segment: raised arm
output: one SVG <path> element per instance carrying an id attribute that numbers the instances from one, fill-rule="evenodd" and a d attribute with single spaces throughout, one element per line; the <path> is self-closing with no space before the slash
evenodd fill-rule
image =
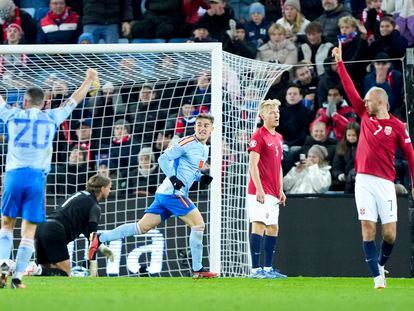
<path id="1" fill-rule="evenodd" d="M 342 50 L 341 43 L 338 44 L 340 45 L 332 50 L 332 56 L 334 57 L 338 67 L 338 73 L 345 91 L 349 99 L 352 106 L 357 114 L 360 116 L 366 112 L 364 100 L 360 96 L 356 89 L 354 84 L 346 69 L 342 59 Z"/>
<path id="2" fill-rule="evenodd" d="M 79 104 L 79 103 L 83 101 L 90 89 L 91 84 L 95 81 L 99 81 L 98 72 L 94 69 L 88 68 L 86 72 L 86 76 L 85 79 L 80 87 L 76 90 L 74 92 L 71 97 L 71 98 Z"/>

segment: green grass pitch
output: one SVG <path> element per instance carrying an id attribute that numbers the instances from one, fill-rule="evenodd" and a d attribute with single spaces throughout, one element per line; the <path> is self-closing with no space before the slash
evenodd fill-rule
<path id="1" fill-rule="evenodd" d="M 249 310 L 253 311 L 288 310 L 353 310 L 414 310 L 414 279 L 387 279 L 387 289 L 374 291 L 372 278 L 290 278 L 286 280 L 258 280 L 238 278 L 201 279 L 181 278 L 55 278 L 25 277 L 27 288 L 23 290 L 12 290 L 8 288 L 0 290 L 0 311 L 24 310 L 61 311 L 69 310 L 73 311 L 130 310 L 136 311 L 147 310 L 196 310 Z"/>

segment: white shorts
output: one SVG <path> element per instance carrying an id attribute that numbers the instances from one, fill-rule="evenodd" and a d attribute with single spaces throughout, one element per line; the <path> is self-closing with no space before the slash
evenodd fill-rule
<path id="1" fill-rule="evenodd" d="M 262 222 L 266 225 L 278 225 L 279 207 L 279 199 L 271 195 L 265 195 L 265 200 L 264 205 L 256 201 L 256 195 L 247 194 L 247 199 L 248 211 L 250 222 Z"/>
<path id="2" fill-rule="evenodd" d="M 359 220 L 365 220 L 377 222 L 379 216 L 382 224 L 397 222 L 397 204 L 395 187 L 393 182 L 376 176 L 364 174 L 357 174 L 355 184 L 355 197 Z"/>

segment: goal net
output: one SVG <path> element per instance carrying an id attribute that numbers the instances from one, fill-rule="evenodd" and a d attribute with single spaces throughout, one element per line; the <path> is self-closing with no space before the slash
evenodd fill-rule
<path id="1" fill-rule="evenodd" d="M 100 203 L 102 214 L 99 230 L 109 230 L 128 222 L 133 222 L 141 218 L 146 207 L 152 203 L 156 189 L 165 177 L 157 164 L 158 156 L 174 142 L 187 135 L 192 135 L 196 114 L 209 111 L 215 118 L 215 127 L 211 141 L 210 157 L 205 169 L 215 178 L 209 188 L 203 188 L 196 184 L 191 188 L 190 197 L 200 210 L 206 223 L 203 265 L 226 276 L 247 275 L 249 266 L 248 225 L 245 202 L 248 160 L 247 153 L 248 138 L 256 127 L 258 105 L 275 79 L 288 67 L 276 64 L 258 62 L 222 52 L 220 44 L 197 44 L 119 45 L 31 46 L 0 46 L 0 92 L 9 105 L 22 107 L 25 88 L 37 85 L 46 91 L 45 109 L 59 107 L 80 84 L 88 67 L 98 69 L 101 85 L 94 84 L 87 97 L 61 126 L 55 138 L 52 167 L 47 179 L 47 213 L 55 209 L 71 194 L 85 189 L 87 178 L 98 172 L 110 176 L 113 182 L 113 191 L 106 201 Z M 191 265 L 191 255 L 188 244 L 189 230 L 180 219 L 172 218 L 144 235 L 113 241 L 109 245 L 115 253 L 115 262 L 107 262 L 103 257 L 98 260 L 99 275 L 164 276 L 189 276 Z M 84 236 L 67 245 L 75 272 L 87 266 L 86 256 L 88 244 Z M 7 150 L 7 127 L 0 123 L 2 160 L 1 164 L 3 175 Z M 19 233 L 15 232 L 15 248 Z"/>

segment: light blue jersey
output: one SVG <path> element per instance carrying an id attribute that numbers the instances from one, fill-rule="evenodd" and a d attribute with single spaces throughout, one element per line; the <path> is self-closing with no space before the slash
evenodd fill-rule
<path id="1" fill-rule="evenodd" d="M 158 160 L 160 167 L 165 175 L 167 176 L 157 190 L 156 193 L 161 194 L 170 194 L 183 195 L 187 196 L 189 190 L 194 182 L 195 181 L 199 181 L 202 174 L 200 170 L 202 169 L 208 158 L 209 150 L 208 146 L 199 142 L 195 136 L 186 136 L 176 143 L 176 144 L 169 148 L 160 156 Z M 169 178 L 174 175 L 183 182 L 184 186 L 179 190 L 175 190 Z"/>
<path id="2" fill-rule="evenodd" d="M 6 161 L 6 172 L 14 169 L 23 168 L 29 168 L 38 169 L 47 174 L 50 170 L 53 148 L 52 143 L 57 130 L 59 126 L 70 114 L 76 108 L 76 103 L 72 98 L 68 104 L 63 107 L 43 111 L 37 108 L 23 109 L 7 106 L 3 99 L 0 103 L 0 119 L 2 119 L 8 128 L 8 151 Z"/>

